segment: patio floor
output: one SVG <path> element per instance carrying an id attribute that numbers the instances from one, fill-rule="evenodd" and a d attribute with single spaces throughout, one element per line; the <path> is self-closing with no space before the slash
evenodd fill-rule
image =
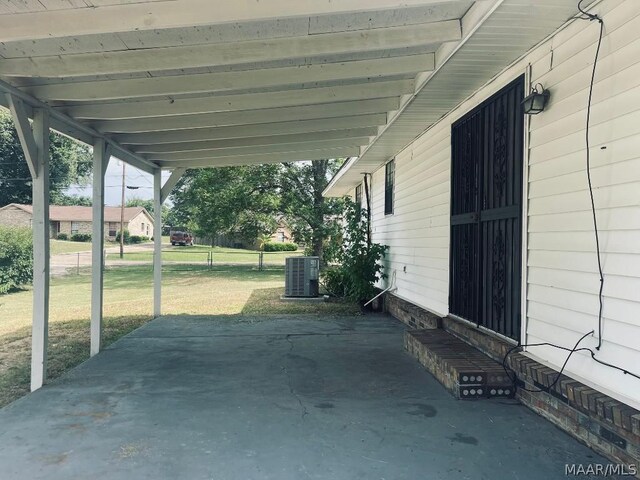
<path id="1" fill-rule="evenodd" d="M 604 459 L 513 400 L 456 401 L 402 349 L 403 326 L 387 316 L 372 315 L 360 317 L 328 318 L 306 317 L 162 317 L 134 332 L 57 381 L 0 410 L 0 479 L 277 479 L 470 479 L 493 478 L 544 479 L 565 478 L 565 463 L 607 463 Z"/>

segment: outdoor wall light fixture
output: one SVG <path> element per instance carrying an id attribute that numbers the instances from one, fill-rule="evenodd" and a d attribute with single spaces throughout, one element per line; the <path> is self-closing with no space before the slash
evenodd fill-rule
<path id="1" fill-rule="evenodd" d="M 544 89 L 542 85 L 538 83 L 532 88 L 531 92 L 522 102 L 525 114 L 532 115 L 536 115 L 543 111 L 547 104 L 550 97 L 550 92 Z"/>

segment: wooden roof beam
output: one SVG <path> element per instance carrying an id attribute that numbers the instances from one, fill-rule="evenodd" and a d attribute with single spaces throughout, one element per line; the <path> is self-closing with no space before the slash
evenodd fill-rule
<path id="1" fill-rule="evenodd" d="M 147 155 L 148 159 L 153 162 L 162 161 L 170 161 L 200 158 L 214 158 L 253 155 L 277 153 L 285 153 L 326 149 L 332 149 L 342 147 L 359 147 L 369 144 L 370 137 L 355 137 L 353 138 L 326 140 L 313 142 L 278 144 L 263 146 L 246 146 L 226 149 L 196 150 L 171 153 L 158 153 Z"/>
<path id="2" fill-rule="evenodd" d="M 459 0 L 342 0 L 338 2 L 331 0 L 274 0 L 257 2 L 253 0 L 168 0 L 153 2 L 140 2 L 117 5 L 94 6 L 90 8 L 71 8 L 60 10 L 50 10 L 25 13 L 0 15 L 0 42 L 68 37 L 142 30 L 153 30 L 277 19 L 397 9 L 409 7 L 454 2 Z"/>
<path id="3" fill-rule="evenodd" d="M 247 64 L 258 62 L 272 62 L 295 58 L 338 55 L 364 52 L 396 50 L 432 44 L 434 53 L 440 43 L 459 40 L 461 36 L 461 28 L 459 19 L 440 22 L 374 29 L 362 31 L 320 34 L 229 43 L 222 43 L 125 50 L 110 52 L 45 56 L 24 58 L 6 59 L 0 62 L 0 75 L 30 77 L 67 77 L 117 74 Z"/>
<path id="4" fill-rule="evenodd" d="M 228 139 L 274 135 L 282 135 L 298 133 L 317 132 L 365 127 L 374 127 L 386 124 L 387 114 L 371 114 L 369 115 L 349 116 L 330 119 L 309 120 L 286 122 L 279 122 L 242 126 L 237 126 L 156 132 L 125 134 L 116 135 L 115 138 L 121 143 L 127 145 L 142 145 Z"/>
<path id="5" fill-rule="evenodd" d="M 391 80 L 325 87 L 306 88 L 258 93 L 252 93 L 186 98 L 174 98 L 160 100 L 67 106 L 57 108 L 78 119 L 103 120 L 116 120 L 132 118 L 142 118 L 215 112 L 224 112 L 310 105 L 390 97 L 413 93 L 413 80 Z"/>
<path id="6" fill-rule="evenodd" d="M 360 150 L 358 147 L 343 147 L 339 148 L 284 153 L 264 154 L 209 158 L 200 158 L 176 161 L 157 161 L 156 164 L 162 168 L 201 168 L 256 164 L 279 163 L 287 161 L 306 161 L 329 158 L 340 158 L 358 155 Z"/>
<path id="7" fill-rule="evenodd" d="M 93 127 L 102 132 L 117 133 L 128 133 L 162 131 L 197 128 L 243 125 L 288 121 L 330 118 L 368 114 L 385 113 L 399 108 L 400 101 L 399 97 L 325 104 L 310 106 L 252 110 L 236 112 L 222 112 L 187 115 L 108 121 L 93 123 Z"/>
<path id="8" fill-rule="evenodd" d="M 235 71 L 203 74 L 179 75 L 145 78 L 91 81 L 50 84 L 23 88 L 29 93 L 41 99 L 61 101 L 78 101 L 123 99 L 185 94 L 254 89 L 330 81 L 387 77 L 433 70 L 435 65 L 435 54 L 423 54 L 389 58 L 312 65 L 262 69 L 247 71 Z"/>
<path id="9" fill-rule="evenodd" d="M 251 137 L 246 137 L 218 140 L 209 140 L 175 143 L 140 145 L 133 145 L 135 152 L 142 154 L 156 154 L 186 152 L 202 150 L 212 151 L 216 150 L 255 147 L 268 148 L 272 146 L 301 143 L 328 141 L 339 141 L 351 139 L 370 139 L 377 134 L 378 127 L 365 127 L 363 128 L 345 129 L 315 132 Z"/>

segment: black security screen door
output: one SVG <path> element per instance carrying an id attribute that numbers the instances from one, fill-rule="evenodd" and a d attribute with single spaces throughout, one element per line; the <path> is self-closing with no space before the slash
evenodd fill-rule
<path id="1" fill-rule="evenodd" d="M 523 136 L 524 114 L 520 103 L 524 94 L 524 78 L 520 77 L 452 126 L 451 254 L 450 263 L 450 313 L 517 340 L 520 335 L 521 271 L 521 235 L 523 160 Z"/>

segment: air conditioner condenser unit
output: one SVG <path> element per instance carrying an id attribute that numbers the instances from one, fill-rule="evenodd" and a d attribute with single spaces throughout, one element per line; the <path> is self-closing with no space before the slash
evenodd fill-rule
<path id="1" fill-rule="evenodd" d="M 317 297 L 319 294 L 318 282 L 319 276 L 319 257 L 286 257 L 285 274 L 285 297 Z"/>

